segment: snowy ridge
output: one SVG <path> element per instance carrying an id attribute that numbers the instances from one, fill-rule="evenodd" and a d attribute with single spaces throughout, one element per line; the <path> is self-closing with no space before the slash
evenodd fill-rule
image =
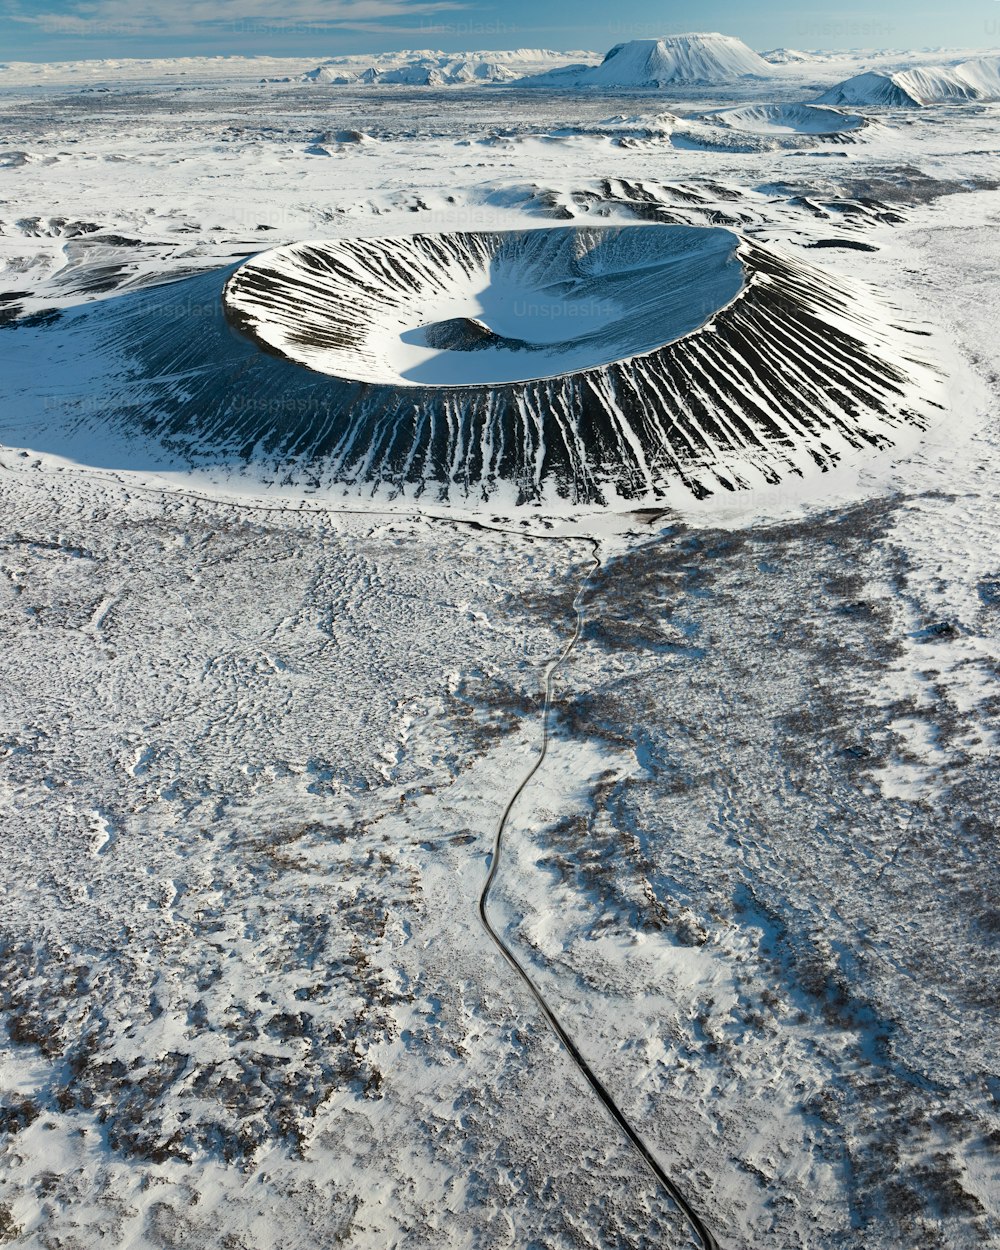
<path id="1" fill-rule="evenodd" d="M 894 325 L 866 290 L 746 240 L 738 245 L 745 286 L 702 328 L 645 355 L 538 380 L 493 385 L 417 386 L 351 381 L 320 375 L 232 333 L 220 300 L 225 275 L 212 273 L 80 311 L 68 325 L 26 332 L 18 359 L 24 382 L 19 402 L 32 419 L 36 444 L 69 429 L 85 447 L 115 439 L 157 445 L 189 465 L 221 467 L 312 490 L 378 491 L 464 505 L 495 497 L 520 504 L 614 505 L 616 500 L 688 500 L 769 484 L 834 467 L 845 455 L 888 448 L 905 434 L 926 428 L 943 404 L 944 378 L 918 358 L 911 335 Z M 61 411 L 40 391 L 54 337 L 78 357 L 81 376 Z M 433 244 L 444 258 L 490 246 L 490 235 L 438 236 Z M 399 250 L 392 240 L 381 271 L 371 263 L 366 282 L 371 291 L 399 275 L 387 259 Z M 633 227 L 652 239 L 676 226 Z M 354 301 L 359 324 L 367 314 L 361 290 Z"/>
<path id="2" fill-rule="evenodd" d="M 919 66 L 893 73 L 877 70 L 862 73 L 834 86 L 817 98 L 816 103 L 831 105 L 876 105 L 890 107 L 916 107 L 937 103 L 1000 99 L 1000 57 L 994 56 L 965 61 L 954 66 Z"/>
<path id="3" fill-rule="evenodd" d="M 586 52 L 561 53 L 543 49 L 517 49 L 498 51 L 470 51 L 451 53 L 431 50 L 405 51 L 369 57 L 344 57 L 330 58 L 302 74 L 276 80 L 308 82 L 324 85 L 403 85 L 436 86 L 512 82 L 525 75 L 594 56 Z"/>

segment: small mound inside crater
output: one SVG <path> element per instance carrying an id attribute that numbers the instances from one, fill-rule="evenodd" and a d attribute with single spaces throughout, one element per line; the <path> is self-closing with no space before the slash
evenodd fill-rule
<path id="1" fill-rule="evenodd" d="M 231 322 L 265 348 L 322 373 L 345 379 L 405 386 L 486 386 L 551 378 L 644 355 L 695 331 L 739 294 L 745 280 L 735 234 L 721 228 L 653 225 L 596 229 L 572 227 L 298 244 L 280 248 L 247 261 L 229 280 L 223 299 Z"/>
<path id="2" fill-rule="evenodd" d="M 422 343 L 437 350 L 454 351 L 471 351 L 493 349 L 516 351 L 532 350 L 532 344 L 495 333 L 492 329 L 477 318 L 459 316 L 418 329 L 403 336 L 404 340 Z"/>

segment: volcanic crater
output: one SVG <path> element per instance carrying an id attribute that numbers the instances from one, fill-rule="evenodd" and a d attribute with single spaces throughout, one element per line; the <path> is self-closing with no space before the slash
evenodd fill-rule
<path id="1" fill-rule="evenodd" d="M 926 427 L 938 407 L 941 376 L 916 350 L 916 338 L 866 289 L 720 228 L 671 225 L 564 227 L 299 243 L 269 251 L 242 264 L 225 283 L 224 304 L 229 323 L 264 350 L 342 385 L 368 384 L 343 395 L 336 450 L 338 476 L 433 491 L 440 498 L 483 496 L 511 487 L 522 504 L 554 494 L 578 503 L 667 496 L 678 490 L 700 498 L 831 468 L 847 454 L 890 447 L 904 426 Z"/>
<path id="2" fill-rule="evenodd" d="M 871 288 L 726 228 L 653 223 L 624 226 L 568 226 L 302 243 L 280 247 L 230 267 L 77 307 L 52 327 L 20 331 L 18 402 L 39 447 L 73 459 L 99 451 L 111 462 L 169 463 L 305 493 L 394 496 L 459 507 L 541 505 L 562 508 L 686 502 L 806 477 L 911 440 L 942 414 L 949 380 L 933 359 L 933 342 Z M 56 406 L 45 379 L 54 351 L 74 370 L 73 394 Z"/>

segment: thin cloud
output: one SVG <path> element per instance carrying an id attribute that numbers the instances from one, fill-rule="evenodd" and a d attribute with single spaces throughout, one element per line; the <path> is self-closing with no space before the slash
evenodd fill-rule
<path id="1" fill-rule="evenodd" d="M 468 6 L 458 0 L 288 0 L 263 10 L 247 0 L 215 0 L 210 17 L 205 17 L 203 0 L 174 0 L 166 13 L 162 0 L 81 0 L 65 12 L 8 12 L 8 18 L 48 33 L 82 37 L 115 34 L 171 37 L 202 34 L 223 29 L 270 32 L 274 33 L 343 28 L 377 31 L 386 29 L 385 19 L 423 16 L 464 9 Z"/>

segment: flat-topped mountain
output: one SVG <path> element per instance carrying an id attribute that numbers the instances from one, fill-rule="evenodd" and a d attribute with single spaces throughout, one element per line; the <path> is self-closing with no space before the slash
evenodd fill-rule
<path id="1" fill-rule="evenodd" d="M 615 45 L 597 66 L 581 65 L 536 76 L 526 82 L 531 85 L 543 85 L 551 78 L 564 86 L 570 77 L 574 86 L 652 88 L 683 84 L 720 83 L 750 76 L 766 77 L 774 74 L 774 68 L 739 39 L 717 33 L 689 33 L 655 39 L 634 40 Z"/>

